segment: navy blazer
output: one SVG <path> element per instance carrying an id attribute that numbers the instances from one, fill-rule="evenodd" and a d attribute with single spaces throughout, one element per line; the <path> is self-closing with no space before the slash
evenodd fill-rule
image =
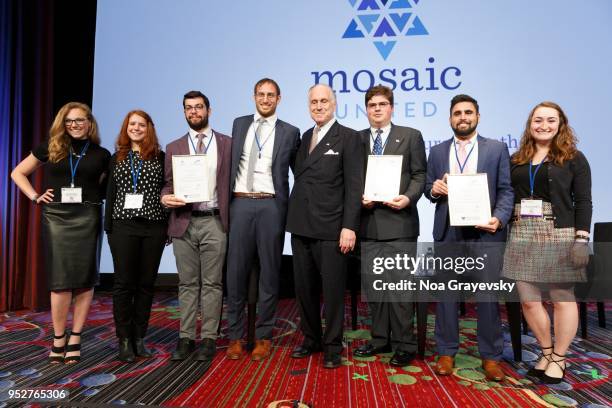
<path id="1" fill-rule="evenodd" d="M 503 227 L 494 234 L 481 231 L 481 237 L 489 241 L 504 241 L 506 234 L 505 228 L 512 215 L 514 203 L 514 195 L 510 177 L 510 160 L 507 146 L 502 142 L 477 135 L 478 151 L 477 173 L 487 173 L 491 210 L 492 216 L 500 220 Z M 450 173 L 449 164 L 449 153 L 454 138 L 452 138 L 431 148 L 428 160 L 425 194 L 436 206 L 434 219 L 433 238 L 437 241 L 442 241 L 449 227 L 448 201 L 446 196 L 434 198 L 430 195 L 435 180 L 442 179 L 445 173 Z"/>
<path id="2" fill-rule="evenodd" d="M 298 128 L 277 118 L 276 123 L 272 159 L 272 176 L 275 193 L 275 199 L 282 214 L 283 218 L 286 216 L 289 193 L 289 186 L 288 177 L 289 167 L 293 171 L 297 152 L 300 145 L 300 132 Z M 233 123 L 232 132 L 232 157 L 230 175 L 230 196 L 232 196 L 235 186 L 240 161 L 249 127 L 254 123 L 254 115 L 247 115 L 235 119 Z"/>

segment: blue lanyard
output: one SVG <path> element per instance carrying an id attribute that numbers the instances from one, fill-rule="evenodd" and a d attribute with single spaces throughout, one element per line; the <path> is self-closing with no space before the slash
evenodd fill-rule
<path id="1" fill-rule="evenodd" d="M 381 153 L 381 155 L 385 153 L 384 152 L 386 145 L 389 139 L 389 136 L 387 136 L 381 150 L 383 153 Z M 375 143 L 375 136 L 374 138 L 373 133 L 371 130 L 371 137 L 373 142 L 373 146 Z M 381 140 L 382 138 L 382 132 L 381 134 Z M 373 147 L 372 150 L 371 148 L 372 152 L 373 152 Z"/>
<path id="2" fill-rule="evenodd" d="M 138 166 L 138 170 L 139 171 L 135 172 L 133 161 L 133 154 L 131 150 L 129 153 L 131 172 L 132 178 L 133 192 L 135 193 L 137 192 L 137 188 L 138 180 L 140 176 L 143 163 L 143 160 L 140 160 Z"/>
<path id="3" fill-rule="evenodd" d="M 476 143 L 473 144 L 472 147 L 466 157 L 466 158 L 462 165 L 462 163 L 460 163 L 457 150 L 456 142 L 454 139 L 453 142 L 455 153 L 456 160 L 459 167 L 460 173 L 463 174 L 464 170 L 471 155 L 476 145 Z"/>
<path id="4" fill-rule="evenodd" d="M 257 127 L 256 129 L 254 124 L 254 133 L 255 139 L 258 149 L 258 158 L 261 159 L 261 153 L 265 144 L 267 143 L 270 137 L 274 131 L 276 126 L 276 122 L 274 126 L 265 139 L 263 143 L 261 143 L 257 134 Z M 262 124 L 260 125 L 263 125 L 263 121 Z"/>
<path id="5" fill-rule="evenodd" d="M 535 172 L 534 170 L 532 175 L 532 162 L 530 159 L 529 171 L 530 191 L 530 197 L 534 197 L 534 192 L 535 178 L 537 173 L 544 161 L 543 159 L 536 167 Z"/>
<path id="6" fill-rule="evenodd" d="M 211 135 L 208 143 L 205 148 L 204 153 L 205 154 L 207 154 L 209 148 L 214 136 L 214 133 L 211 129 Z M 199 154 L 198 153 L 191 136 L 189 135 L 188 134 L 188 139 L 189 139 L 192 146 L 195 154 Z"/>
<path id="7" fill-rule="evenodd" d="M 82 149 L 78 158 L 75 164 L 73 164 L 73 153 L 72 146 L 70 147 L 70 151 L 69 160 L 71 172 L 71 187 L 74 188 L 74 182 L 77 169 L 80 162 L 80 161 L 85 154 L 89 146 L 90 142 L 89 140 Z"/>

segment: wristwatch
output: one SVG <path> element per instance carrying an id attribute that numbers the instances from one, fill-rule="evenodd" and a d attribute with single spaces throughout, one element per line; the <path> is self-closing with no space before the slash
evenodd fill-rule
<path id="1" fill-rule="evenodd" d="M 37 200 L 40 196 L 39 194 L 35 194 L 31 199 L 32 203 L 37 204 L 38 204 Z"/>

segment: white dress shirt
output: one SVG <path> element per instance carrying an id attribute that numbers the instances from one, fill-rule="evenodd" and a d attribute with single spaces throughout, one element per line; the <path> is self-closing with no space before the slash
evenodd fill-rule
<path id="1" fill-rule="evenodd" d="M 204 149 L 209 148 L 206 152 L 208 169 L 208 185 L 210 201 L 200 204 L 194 203 L 194 207 L 198 209 L 211 209 L 218 208 L 218 199 L 216 185 L 217 153 L 216 139 L 213 136 L 213 131 L 208 125 L 203 131 L 198 132 L 190 128 L 189 133 L 190 142 L 189 143 L 189 150 L 191 155 L 196 154 L 196 150 L 198 143 L 197 135 L 202 132 L 205 136 L 203 140 Z"/>

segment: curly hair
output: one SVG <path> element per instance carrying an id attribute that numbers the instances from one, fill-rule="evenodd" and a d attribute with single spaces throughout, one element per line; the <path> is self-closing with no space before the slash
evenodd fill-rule
<path id="1" fill-rule="evenodd" d="M 100 138 L 98 132 L 98 126 L 89 106 L 79 102 L 69 102 L 60 109 L 55 117 L 49 132 L 49 141 L 48 145 L 49 161 L 56 164 L 68 155 L 70 147 L 70 137 L 66 129 L 64 122 L 71 109 L 79 109 L 85 112 L 86 116 L 89 121 L 89 131 L 87 137 L 94 144 L 100 144 Z"/>
<path id="2" fill-rule="evenodd" d="M 560 106 L 553 102 L 545 101 L 538 104 L 531 110 L 525 126 L 518 151 L 513 155 L 512 162 L 515 164 L 526 164 L 531 160 L 536 151 L 536 142 L 532 135 L 530 130 L 532 119 L 536 110 L 541 107 L 551 108 L 557 110 L 559 117 L 559 128 L 558 133 L 552 138 L 548 157 L 554 164 L 561 165 L 567 160 L 573 159 L 577 151 L 577 139 L 573 130 L 570 126 L 566 115 Z"/>
<path id="3" fill-rule="evenodd" d="M 150 160 L 158 157 L 161 150 L 156 133 L 154 124 L 149 114 L 141 110 L 131 110 L 125 117 L 122 124 L 121 129 L 116 142 L 117 162 L 122 161 L 126 159 L 131 148 L 131 141 L 127 133 L 127 129 L 131 115 L 137 115 L 144 119 L 147 124 L 147 128 L 145 136 L 140 146 L 140 155 L 143 160 Z"/>

